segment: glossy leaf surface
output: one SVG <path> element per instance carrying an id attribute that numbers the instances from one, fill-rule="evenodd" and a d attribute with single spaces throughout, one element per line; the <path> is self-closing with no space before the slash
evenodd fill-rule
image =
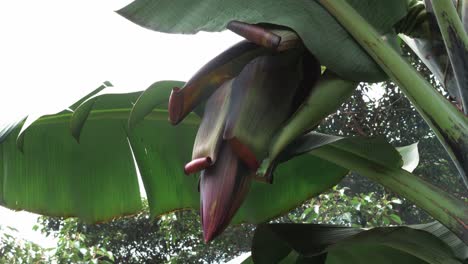
<path id="1" fill-rule="evenodd" d="M 414 227 L 381 227 L 368 230 L 356 228 L 311 224 L 265 224 L 258 227 L 254 236 L 252 248 L 252 258 L 255 263 L 276 263 L 295 254 L 297 263 L 333 264 L 338 263 L 366 263 L 370 260 L 375 264 L 397 263 L 462 263 L 463 259 L 455 256 L 453 248 L 443 242 L 439 234 L 430 232 L 434 224 L 427 224 Z"/>
<path id="2" fill-rule="evenodd" d="M 267 23 L 281 25 L 291 28 L 298 33 L 311 53 L 315 55 L 321 63 L 346 79 L 358 81 L 373 81 L 382 80 L 387 78 L 380 68 L 326 10 L 316 1 L 303 0 L 293 1 L 286 0 L 268 1 L 233 0 L 205 0 L 201 1 L 181 0 L 137 0 L 117 12 L 138 25 L 158 31 L 170 33 L 189 33 L 193 34 L 200 31 L 220 31 L 226 29 L 226 25 L 232 20 L 236 20 L 249 23 Z M 391 43 L 397 37 L 391 32 L 394 24 L 407 14 L 407 0 L 400 0 L 388 1 L 384 0 L 372 1 L 348 0 L 360 13 L 364 17 L 383 34 L 390 33 L 387 37 Z"/>
<path id="3" fill-rule="evenodd" d="M 91 115 L 82 134 L 80 144 L 70 135 L 68 122 L 71 115 L 65 114 L 40 119 L 29 127 L 25 134 L 25 142 L 22 154 L 16 146 L 15 138 L 17 131 L 10 135 L 0 146 L 0 204 L 12 209 L 18 210 L 22 209 L 42 214 L 58 216 L 77 216 L 89 222 L 108 220 L 118 215 L 130 214 L 140 210 L 140 198 L 135 168 L 126 139 L 122 123 L 111 119 L 100 121 L 98 115 Z"/>

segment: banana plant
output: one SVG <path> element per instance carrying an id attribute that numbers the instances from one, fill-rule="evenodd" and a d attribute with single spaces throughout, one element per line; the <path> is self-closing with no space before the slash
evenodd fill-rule
<path id="1" fill-rule="evenodd" d="M 376 82 L 393 78 L 432 128 L 456 164 L 462 178 L 466 180 L 468 161 L 468 119 L 466 115 L 466 59 L 467 46 L 465 0 L 458 3 L 458 13 L 451 1 L 420 2 L 404 0 L 385 1 L 339 0 L 290 1 L 204 0 L 137 0 L 117 12 L 134 23 L 155 30 L 170 33 L 190 33 L 228 29 L 246 38 L 210 61 L 187 82 L 171 81 L 157 82 L 144 91 L 130 94 L 112 94 L 112 87 L 107 83 L 62 112 L 11 124 L 0 130 L 0 205 L 17 210 L 26 210 L 43 214 L 80 217 L 90 222 L 98 222 L 137 212 L 141 208 L 136 170 L 140 173 L 153 217 L 178 209 L 191 208 L 200 210 L 205 242 L 214 239 L 231 223 L 262 223 L 289 210 L 336 184 L 351 170 L 370 178 L 412 201 L 439 221 L 464 243 L 468 243 L 468 205 L 412 173 L 416 163 L 415 146 L 397 149 L 380 138 L 343 138 L 311 132 L 325 118 L 332 113 L 348 98 L 359 82 Z M 401 38 L 422 55 L 432 51 L 417 44 L 442 45 L 445 49 L 435 62 L 427 62 L 436 75 L 446 85 L 453 103 L 446 99 L 400 56 L 398 33 L 407 34 Z M 440 36 L 433 37 L 434 27 L 441 31 Z M 369 239 L 374 241 L 381 232 L 374 232 Z M 432 15 L 438 22 L 428 26 Z"/>
<path id="2" fill-rule="evenodd" d="M 430 26 L 432 14 L 436 17 L 441 32 L 450 31 L 454 45 L 450 45 L 444 37 L 435 38 L 439 41 L 444 40 L 445 54 L 455 53 L 460 56 L 451 55 L 446 57 L 463 57 L 466 52 L 464 46 L 466 35 L 462 22 L 466 20 L 462 11 L 467 7 L 461 0 L 458 4 L 460 17 L 453 11 L 455 7 L 451 0 L 443 4 L 414 1 L 374 1 L 370 3 L 356 0 L 310 1 L 278 1 L 274 4 L 264 1 L 205 1 L 194 3 L 183 1 L 157 1 L 137 0 L 117 12 L 130 20 L 149 29 L 171 33 L 195 33 L 201 30 L 208 31 L 218 31 L 227 28 L 245 37 L 251 42 L 273 49 L 281 42 L 281 36 L 271 36 L 277 28 L 288 28 L 297 34 L 306 48 L 328 70 L 320 77 L 336 76 L 336 80 L 319 80 L 317 87 L 332 83 L 338 87 L 345 87 L 356 81 L 380 81 L 390 77 L 399 85 L 432 128 L 453 159 L 459 170 L 461 178 L 466 182 L 467 161 L 468 121 L 462 104 L 467 85 L 463 85 L 463 63 L 450 61 L 444 65 L 451 67 L 449 72 L 458 72 L 456 87 L 446 88 L 450 91 L 458 91 L 452 98 L 458 97 L 452 103 L 446 99 L 399 55 L 397 32 L 406 34 L 405 38 L 421 38 L 428 42 L 432 42 Z M 290 143 L 312 128 L 320 118 L 315 118 L 326 104 L 340 104 L 341 96 L 346 97 L 346 93 L 321 94 L 322 90 L 314 88 L 307 99 L 276 133 L 265 158 L 261 162 L 257 175 L 270 175 L 280 154 Z M 237 19 L 252 25 L 233 29 L 232 25 Z M 243 158 L 253 157 L 248 149 L 243 154 Z M 252 159 L 254 167 L 258 166 L 258 155 Z M 455 220 L 461 224 L 466 234 L 466 222 Z M 178 10 L 178 17 L 172 14 L 170 10 Z M 400 187 L 393 186 L 394 191 L 399 192 Z M 313 94 L 322 99 L 314 99 Z M 185 9 L 177 8 L 184 5 Z"/>

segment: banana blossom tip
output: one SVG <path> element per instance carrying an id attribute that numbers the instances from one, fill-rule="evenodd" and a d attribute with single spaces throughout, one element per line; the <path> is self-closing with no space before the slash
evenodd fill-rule
<path id="1" fill-rule="evenodd" d="M 212 166 L 202 171 L 200 181 L 200 192 L 201 198 L 200 209 L 204 238 L 205 242 L 209 242 L 224 231 L 239 208 L 247 195 L 252 177 L 252 172 L 235 154 L 229 144 L 224 144 L 221 148 L 218 161 Z"/>
<path id="2" fill-rule="evenodd" d="M 212 159 L 209 157 L 205 157 L 201 158 L 195 159 L 186 164 L 184 168 L 184 173 L 187 175 L 193 174 L 203 170 L 206 169 L 213 164 Z"/>

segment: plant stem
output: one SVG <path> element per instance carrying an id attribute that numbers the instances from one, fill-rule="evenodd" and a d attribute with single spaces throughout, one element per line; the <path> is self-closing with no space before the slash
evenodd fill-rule
<path id="1" fill-rule="evenodd" d="M 269 160 L 275 160 L 280 153 L 289 144 L 303 134 L 317 126 L 325 118 L 337 110 L 346 99 L 348 99 L 356 88 L 358 84 L 354 82 L 345 80 L 339 77 L 335 74 L 327 70 L 317 83 L 304 103 L 294 114 L 277 134 L 270 149 Z"/>
<path id="2" fill-rule="evenodd" d="M 468 169 L 468 118 L 440 94 L 407 62 L 385 41 L 369 23 L 364 19 L 344 0 L 319 0 L 323 7 L 327 9 L 342 25 L 361 45 L 374 59 L 382 68 L 399 86 L 432 129 L 456 165 L 467 187 L 468 187 L 467 173 Z"/>
<path id="3" fill-rule="evenodd" d="M 455 77 L 456 82 L 458 86 L 460 97 L 464 112 L 468 114 L 468 73 L 467 75 L 468 67 L 468 37 L 463 27 L 463 25 L 458 15 L 452 0 L 431 0 L 432 5 L 446 48 Z"/>
<path id="4" fill-rule="evenodd" d="M 389 168 L 376 163 L 370 163 L 369 160 L 330 145 L 326 145 L 312 151 L 311 154 L 334 163 L 340 166 L 350 169 L 379 183 L 413 202 L 419 207 L 423 209 L 453 232 L 464 241 L 468 245 L 468 208 L 467 204 L 448 194 L 444 191 L 434 186 L 417 176 L 399 168 Z"/>
<path id="5" fill-rule="evenodd" d="M 461 19 L 465 32 L 468 32 L 468 0 L 459 0 L 457 10 L 458 8 L 458 13 Z"/>

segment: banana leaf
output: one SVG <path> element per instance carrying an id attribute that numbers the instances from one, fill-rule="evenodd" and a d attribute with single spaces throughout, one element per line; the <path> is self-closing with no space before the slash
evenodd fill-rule
<path id="1" fill-rule="evenodd" d="M 358 138 L 343 138 L 312 132 L 298 139 L 287 147 L 283 153 L 279 156 L 279 160 L 284 161 L 296 156 L 307 153 L 319 157 L 356 172 L 379 183 L 413 202 L 447 227 L 466 243 L 468 243 L 468 231 L 466 223 L 468 223 L 468 208 L 467 204 L 406 170 L 415 168 L 414 163 L 417 156 L 410 148 L 415 148 L 416 144 L 403 148 L 395 149 L 382 138 L 376 138 L 365 140 Z"/>
<path id="2" fill-rule="evenodd" d="M 414 226 L 382 227 L 367 229 L 314 224 L 264 224 L 257 227 L 254 235 L 252 247 L 252 259 L 254 263 L 305 263 L 320 264 L 349 263 L 374 263 L 378 264 L 393 263 L 429 263 L 433 264 L 448 263 L 463 263 L 466 259 L 467 246 L 437 222 Z"/>
<path id="3" fill-rule="evenodd" d="M 226 0 L 222 1 L 214 0 L 193 1 L 189 0 L 137 0 L 117 12 L 134 23 L 153 30 L 170 33 L 194 34 L 200 31 L 220 31 L 226 29 L 226 25 L 232 20 L 236 20 L 249 23 L 265 23 L 286 26 L 297 32 L 311 53 L 324 65 L 345 79 L 356 81 L 380 81 L 387 78 L 380 68 L 329 13 L 316 1 L 300 0 L 296 1 L 282 0 L 272 1 Z M 407 0 L 395 0 L 391 1 L 381 0 L 371 1 L 349 0 L 350 4 L 364 17 L 385 36 L 389 43 L 396 44 L 396 36 L 393 30 L 393 25 L 407 14 Z"/>

